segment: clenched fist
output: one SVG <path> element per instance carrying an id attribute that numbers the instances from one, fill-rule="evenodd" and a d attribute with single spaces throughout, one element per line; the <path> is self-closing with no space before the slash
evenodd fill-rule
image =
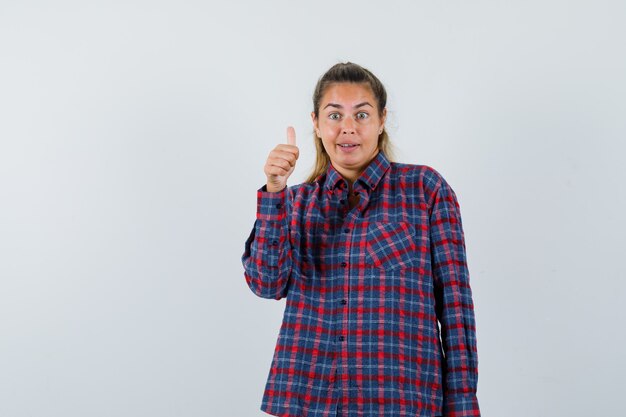
<path id="1" fill-rule="evenodd" d="M 282 190 L 286 187 L 287 180 L 295 168 L 296 161 L 299 156 L 299 150 L 296 144 L 296 137 L 294 128 L 290 126 L 287 129 L 287 144 L 278 144 L 270 153 L 265 164 L 264 171 L 267 177 L 267 191 L 274 192 L 278 192 Z"/>

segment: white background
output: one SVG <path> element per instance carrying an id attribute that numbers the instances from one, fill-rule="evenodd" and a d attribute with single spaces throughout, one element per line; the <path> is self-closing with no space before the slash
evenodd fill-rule
<path id="1" fill-rule="evenodd" d="M 389 89 L 388 126 L 400 162 L 430 165 L 439 171 L 455 190 L 461 206 L 476 315 L 479 365 L 478 396 L 483 416 L 615 416 L 623 412 L 624 374 L 625 233 L 626 43 L 626 7 L 623 1 L 251 1 L 247 2 L 175 1 L 0 1 L 0 417 L 264 416 L 259 409 L 285 302 L 258 298 L 246 287 L 240 258 L 255 218 L 256 190 L 264 184 L 263 166 L 268 152 L 285 138 L 286 125 L 295 125 L 302 156 L 289 183 L 303 182 L 313 163 L 311 95 L 318 77 L 336 62 L 353 61 L 371 69 Z"/>

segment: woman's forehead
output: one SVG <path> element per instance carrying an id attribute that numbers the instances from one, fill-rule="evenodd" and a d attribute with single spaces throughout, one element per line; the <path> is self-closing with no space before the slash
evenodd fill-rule
<path id="1" fill-rule="evenodd" d="M 334 103 L 343 106 L 353 107 L 368 101 L 373 107 L 377 105 L 371 89 L 367 83 L 334 83 L 329 85 L 324 92 L 321 102 L 321 107 L 324 108 L 329 103 Z"/>

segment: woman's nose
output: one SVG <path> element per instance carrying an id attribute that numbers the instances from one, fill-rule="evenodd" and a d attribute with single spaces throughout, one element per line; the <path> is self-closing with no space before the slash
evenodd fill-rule
<path id="1" fill-rule="evenodd" d="M 344 119 L 344 120 L 342 128 L 342 133 L 345 134 L 354 134 L 355 132 L 354 125 L 354 121 L 349 117 L 348 117 Z"/>

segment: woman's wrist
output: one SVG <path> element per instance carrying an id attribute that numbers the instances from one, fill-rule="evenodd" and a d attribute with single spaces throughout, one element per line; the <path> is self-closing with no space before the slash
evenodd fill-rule
<path id="1" fill-rule="evenodd" d="M 266 184 L 266 190 L 269 192 L 278 192 L 282 191 L 285 187 L 281 188 L 279 188 L 269 184 Z"/>

